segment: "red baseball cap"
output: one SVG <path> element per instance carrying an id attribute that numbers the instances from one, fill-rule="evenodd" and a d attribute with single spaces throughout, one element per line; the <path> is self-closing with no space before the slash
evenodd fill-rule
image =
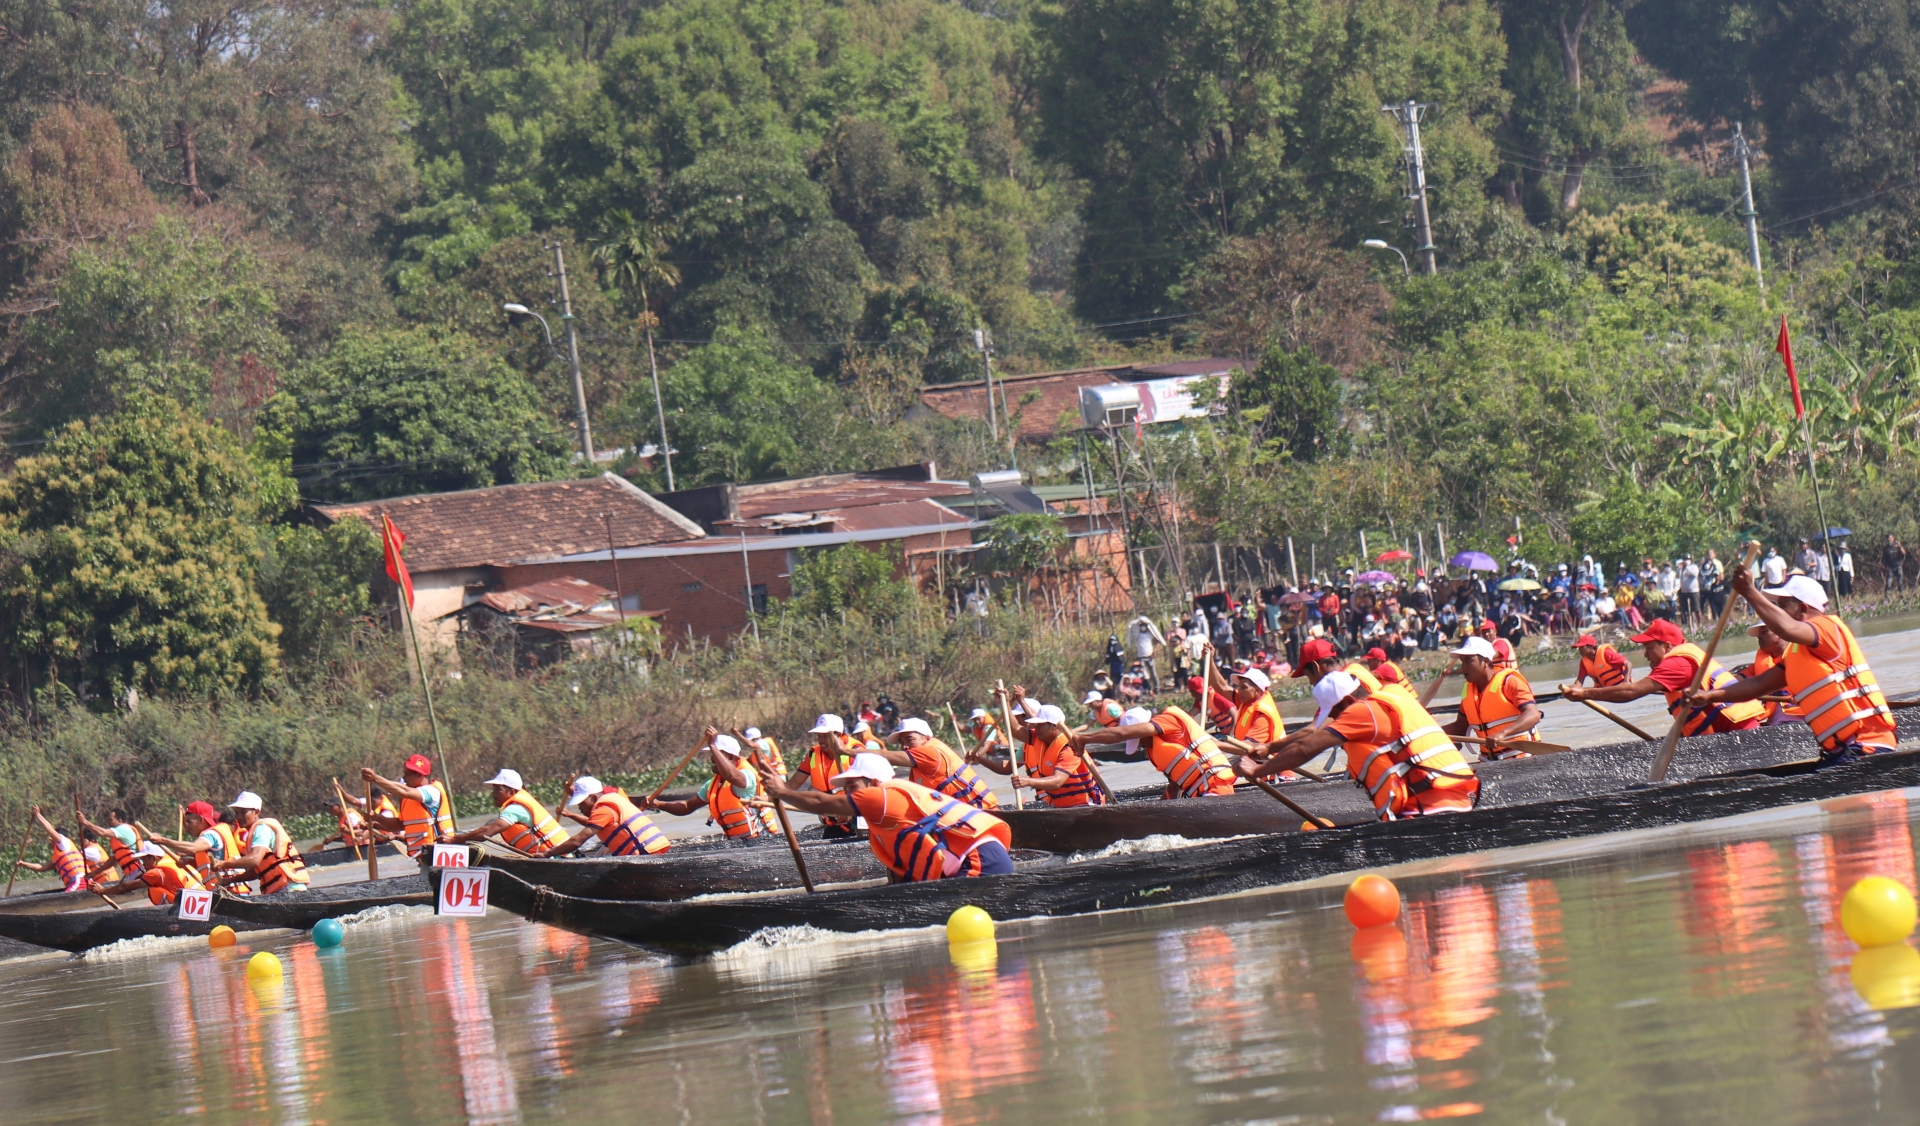
<path id="1" fill-rule="evenodd" d="M 185 806 L 185 812 L 193 814 L 200 817 L 209 824 L 216 823 L 220 820 L 220 814 L 206 801 L 195 801 Z"/>
<path id="2" fill-rule="evenodd" d="M 1654 619 L 1643 632 L 1630 638 L 1633 642 L 1643 644 L 1650 641 L 1656 641 L 1672 646 L 1683 644 L 1685 640 L 1684 634 L 1676 624 L 1664 619 Z"/>
<path id="3" fill-rule="evenodd" d="M 1329 641 L 1319 638 L 1308 639 L 1302 646 L 1299 655 L 1300 668 L 1294 675 L 1302 677 L 1306 676 L 1305 666 L 1336 656 L 1336 651 Z"/>
<path id="4" fill-rule="evenodd" d="M 407 758 L 403 763 L 403 771 L 410 772 L 426 776 L 432 776 L 432 764 L 430 759 L 422 754 L 416 754 Z"/>
<path id="5" fill-rule="evenodd" d="M 1596 646 L 1600 644 L 1598 640 L 1595 636 L 1589 634 L 1580 636 L 1575 643 L 1575 648 L 1580 648 L 1588 646 Z"/>
<path id="6" fill-rule="evenodd" d="M 1497 631 L 1497 624 L 1491 619 L 1483 619 L 1478 627 L 1478 631 L 1484 633 L 1493 633 Z"/>
<path id="7" fill-rule="evenodd" d="M 1387 655 L 1383 649 L 1379 647 L 1374 647 L 1369 649 L 1365 655 L 1365 659 L 1383 661 L 1387 660 Z"/>
<path id="8" fill-rule="evenodd" d="M 1197 695 L 1203 692 L 1204 683 L 1202 677 L 1196 675 L 1188 678 L 1187 685 L 1189 690 Z"/>

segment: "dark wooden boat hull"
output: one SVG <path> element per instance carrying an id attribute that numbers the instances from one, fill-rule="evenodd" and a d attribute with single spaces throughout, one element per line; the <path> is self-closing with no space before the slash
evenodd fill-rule
<path id="1" fill-rule="evenodd" d="M 144 906 L 115 911 L 102 905 L 96 910 L 48 914 L 0 912 L 0 937 L 76 953 L 130 938 L 205 935 L 216 926 L 227 925 L 237 931 L 277 929 L 309 929 L 322 918 L 342 916 L 379 906 L 433 903 L 425 878 L 411 874 L 374 881 L 365 881 L 272 896 L 222 897 L 216 901 L 213 918 L 207 922 L 181 920 L 174 906 Z"/>
<path id="2" fill-rule="evenodd" d="M 789 849 L 781 842 L 765 847 L 732 850 L 717 858 L 710 853 L 676 857 L 673 853 L 653 858 L 547 859 L 491 855 L 486 865 L 528 882 L 570 895 L 591 898 L 672 901 L 700 895 L 797 889 L 803 887 Z M 802 846 L 810 878 L 816 887 L 887 880 L 888 874 L 866 841 L 812 843 Z M 1013 856 L 1017 865 L 1029 867 L 1061 861 L 1054 853 L 1017 849 Z"/>
<path id="3" fill-rule="evenodd" d="M 1001 810 L 999 814 L 1011 827 L 1016 847 L 1061 852 L 1093 851 L 1120 841 L 1162 834 L 1198 839 L 1250 834 L 1300 831 L 1303 819 L 1257 789 L 1225 797 L 1160 801 L 1149 790 L 1122 792 L 1114 805 L 1060 809 Z M 1480 808 L 1497 808 L 1569 799 L 1619 790 L 1645 781 L 1656 746 L 1634 741 L 1524 759 L 1482 763 L 1474 767 L 1482 785 Z M 1681 740 L 1667 779 L 1674 783 L 1745 770 L 1764 769 L 1814 757 L 1817 750 L 1808 728 L 1790 725 Z M 1286 782 L 1281 789 L 1305 808 L 1341 826 L 1375 821 L 1375 814 L 1363 790 L 1341 775 L 1324 782 Z"/>
<path id="4" fill-rule="evenodd" d="M 1254 890 L 1362 869 L 1568 838 L 1706 820 L 1859 793 L 1920 785 L 1920 754 L 1903 751 L 1815 773 L 1805 764 L 1595 796 L 1386 824 L 1377 822 L 1310 833 L 1279 834 L 1162 852 L 1119 856 L 1002 877 L 759 897 L 667 903 L 589 899 L 562 895 L 502 872 L 491 883 L 492 904 L 538 922 L 686 956 L 729 948 L 765 928 L 806 926 L 836 932 L 937 926 L 961 905 L 977 905 L 999 920 L 1163 905 Z"/>

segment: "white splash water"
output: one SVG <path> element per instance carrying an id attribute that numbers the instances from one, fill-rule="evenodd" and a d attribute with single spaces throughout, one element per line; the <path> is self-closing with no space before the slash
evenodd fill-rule
<path id="1" fill-rule="evenodd" d="M 156 936 L 150 935 L 121 940 L 74 955 L 78 959 L 90 962 L 116 962 L 173 954 L 195 947 L 206 948 L 207 938 L 203 935 Z"/>
<path id="2" fill-rule="evenodd" d="M 425 917 L 432 917 L 435 911 L 431 906 L 414 904 L 410 905 L 382 905 L 338 917 L 338 921 L 347 926 L 363 926 L 410 921 Z"/>
<path id="3" fill-rule="evenodd" d="M 1110 857 L 1171 851 L 1246 839 L 1257 834 L 1244 834 L 1215 838 L 1190 839 L 1178 834 L 1154 834 L 1143 838 L 1118 841 L 1097 851 L 1077 853 L 1068 856 L 1069 864 Z"/>
<path id="4" fill-rule="evenodd" d="M 759 983 L 810 978 L 844 960 L 859 957 L 874 949 L 898 949 L 902 941 L 945 939 L 944 927 L 907 928 L 846 933 L 830 931 L 807 925 L 764 928 L 734 946 L 712 955 L 712 964 L 724 975 Z"/>

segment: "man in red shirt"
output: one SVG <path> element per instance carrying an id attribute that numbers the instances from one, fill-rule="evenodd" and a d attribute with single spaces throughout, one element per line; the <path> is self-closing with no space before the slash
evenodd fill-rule
<path id="1" fill-rule="evenodd" d="M 1655 694 L 1663 695 L 1672 711 L 1679 707 L 1686 724 L 1682 733 L 1688 736 L 1751 729 L 1759 726 L 1766 712 L 1761 705 L 1749 702 L 1689 709 L 1680 705 L 1681 696 L 1692 688 L 1705 654 L 1698 646 L 1687 643 L 1681 629 L 1671 621 L 1655 618 L 1643 632 L 1629 639 L 1641 645 L 1651 668 L 1647 675 L 1631 682 L 1610 687 L 1568 687 L 1563 696 L 1572 701 L 1592 700 L 1613 703 L 1625 703 Z M 1709 661 L 1708 688 L 1723 687 L 1735 679 L 1715 661 Z"/>

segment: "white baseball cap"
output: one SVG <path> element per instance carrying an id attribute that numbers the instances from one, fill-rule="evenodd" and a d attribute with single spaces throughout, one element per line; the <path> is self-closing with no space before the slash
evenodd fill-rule
<path id="1" fill-rule="evenodd" d="M 1332 710 L 1348 697 L 1362 688 L 1361 683 L 1354 676 L 1342 671 L 1334 671 L 1322 677 L 1313 687 L 1312 696 L 1318 706 L 1318 710 L 1314 722 L 1316 728 L 1324 725 Z"/>
<path id="2" fill-rule="evenodd" d="M 1231 673 L 1231 677 L 1247 680 L 1263 691 L 1269 689 L 1271 685 L 1271 681 L 1267 674 L 1256 668 L 1251 668 L 1236 670 Z"/>
<path id="3" fill-rule="evenodd" d="M 1029 713 L 1035 723 L 1063 725 L 1067 722 L 1064 711 L 1059 707 L 1054 705 L 1039 705 L 1034 711 Z"/>
<path id="4" fill-rule="evenodd" d="M 845 734 L 846 730 L 843 719 L 837 714 L 827 713 L 819 716 L 814 725 L 809 730 L 810 734 L 833 733 Z"/>
<path id="5" fill-rule="evenodd" d="M 1083 700 L 1083 705 L 1090 705 L 1098 703 L 1105 699 L 1104 695 L 1097 690 L 1089 690 L 1086 696 Z"/>
<path id="6" fill-rule="evenodd" d="M 1023 716 L 1037 717 L 1043 705 L 1035 698 L 1022 698 L 1017 704 L 1015 710 L 1019 711 Z"/>
<path id="7" fill-rule="evenodd" d="M 493 777 L 483 784 L 490 786 L 498 785 L 517 790 L 524 788 L 523 781 L 519 773 L 515 770 L 503 768 Z"/>
<path id="8" fill-rule="evenodd" d="M 263 807 L 262 799 L 255 793 L 251 791 L 242 791 L 229 805 L 229 809 L 234 809 L 260 811 Z"/>
<path id="9" fill-rule="evenodd" d="M 1492 661 L 1498 659 L 1498 655 L 1491 643 L 1482 637 L 1476 635 L 1468 638 L 1459 648 L 1449 651 L 1455 656 L 1476 656 Z"/>
<path id="10" fill-rule="evenodd" d="M 985 708 L 976 707 L 969 713 L 969 719 L 991 719 L 990 715 Z"/>
<path id="11" fill-rule="evenodd" d="M 1135 707 L 1125 711 L 1120 718 L 1120 725 L 1131 725 L 1149 722 L 1151 718 L 1151 712 L 1146 707 Z"/>
<path id="12" fill-rule="evenodd" d="M 851 733 L 857 735 L 863 732 L 871 732 L 872 730 L 870 723 L 863 719 L 856 721 Z"/>
<path id="13" fill-rule="evenodd" d="M 898 728 L 889 738 L 895 738 L 908 733 L 918 734 L 931 739 L 933 734 L 930 725 L 923 719 L 916 717 L 910 717 L 901 721 Z"/>
<path id="14" fill-rule="evenodd" d="M 1815 580 L 1805 575 L 1794 575 L 1787 578 L 1782 585 L 1765 590 L 1766 595 L 1777 595 L 1792 598 L 1815 609 L 1825 609 L 1828 600 L 1824 588 Z"/>
<path id="15" fill-rule="evenodd" d="M 150 840 L 142 843 L 134 855 L 141 856 L 163 857 L 167 855 L 160 846 Z"/>
<path id="16" fill-rule="evenodd" d="M 829 779 L 829 785 L 836 785 L 849 778 L 861 778 L 876 782 L 891 781 L 895 776 L 893 765 L 882 755 L 869 752 L 862 752 L 854 755 L 847 769 Z"/>
<path id="17" fill-rule="evenodd" d="M 747 727 L 743 733 L 748 740 L 757 740 L 763 737 L 760 729 L 756 727 Z"/>
<path id="18" fill-rule="evenodd" d="M 712 744 L 713 748 L 727 754 L 737 757 L 741 754 L 741 748 L 739 743 L 732 735 L 720 734 L 714 737 Z"/>
<path id="19" fill-rule="evenodd" d="M 597 779 L 591 776 L 584 775 L 577 778 L 563 807 L 574 805 L 586 797 L 599 795 L 604 789 L 603 784 Z"/>

